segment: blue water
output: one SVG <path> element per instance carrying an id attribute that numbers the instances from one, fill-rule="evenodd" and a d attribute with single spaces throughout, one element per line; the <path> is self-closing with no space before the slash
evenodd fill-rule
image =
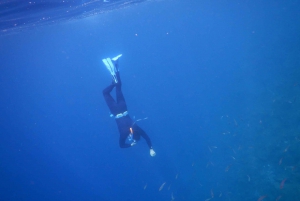
<path id="1" fill-rule="evenodd" d="M 263 201 L 280 200 L 294 200 L 299 197 L 300 179 L 300 128 L 299 124 L 300 92 L 300 12 L 300 2 L 295 0 L 261 1 L 184 1 L 174 0 L 152 1 L 112 1 L 106 4 L 101 1 L 35 1 L 35 7 L 28 6 L 29 1 L 5 1 L 0 4 L 0 95 L 0 200 L 17 200 L 32 201 L 49 200 L 154 201 L 174 200 L 185 201 L 204 201 L 209 199 L 224 201 L 257 200 L 266 196 Z M 119 149 L 117 128 L 102 97 L 102 91 L 112 80 L 101 59 L 121 54 L 120 69 L 123 82 L 123 90 L 131 116 L 149 119 L 138 122 L 150 137 L 157 155 L 151 158 L 146 142 L 142 140 L 134 147 L 127 149 Z M 164 189 L 158 190 L 165 181 Z"/>

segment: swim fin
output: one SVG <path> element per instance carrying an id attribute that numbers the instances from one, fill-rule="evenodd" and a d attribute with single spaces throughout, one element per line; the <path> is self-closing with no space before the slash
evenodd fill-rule
<path id="1" fill-rule="evenodd" d="M 108 70 L 111 74 L 112 75 L 112 79 L 113 79 L 115 83 L 119 83 L 118 82 L 116 74 L 116 69 L 110 58 L 105 58 L 107 59 L 102 59 L 103 62 Z"/>
<path id="2" fill-rule="evenodd" d="M 117 56 L 111 59 L 111 60 L 116 61 L 123 55 L 121 54 Z"/>
<path id="3" fill-rule="evenodd" d="M 102 59 L 103 62 L 108 70 L 111 74 L 112 75 L 112 79 L 113 79 L 115 83 L 118 83 L 118 79 L 117 78 L 116 73 L 118 70 L 115 65 L 114 65 L 112 61 L 113 61 L 117 64 L 118 59 L 123 55 L 121 54 L 117 56 L 111 59 L 111 58 Z"/>

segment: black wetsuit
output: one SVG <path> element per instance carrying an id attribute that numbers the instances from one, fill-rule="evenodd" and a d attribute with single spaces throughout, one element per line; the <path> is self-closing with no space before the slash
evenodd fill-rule
<path id="1" fill-rule="evenodd" d="M 122 148 L 126 148 L 131 147 L 131 145 L 125 143 L 128 136 L 129 136 L 130 132 L 130 128 L 132 128 L 133 132 L 133 139 L 137 141 L 139 140 L 141 135 L 144 139 L 145 139 L 150 149 L 152 148 L 151 140 L 150 139 L 146 133 L 132 120 L 128 114 L 127 115 L 119 118 L 115 118 L 118 128 L 120 134 L 119 143 L 120 147 Z M 109 108 L 111 113 L 115 116 L 118 114 L 125 113 L 123 112 L 127 111 L 127 107 L 121 88 L 121 81 L 120 77 L 119 72 L 115 73 L 117 74 L 118 83 L 114 83 L 114 82 L 103 90 L 103 95 L 106 102 Z M 115 86 L 116 88 L 116 102 L 113 98 L 110 93 L 113 89 Z"/>

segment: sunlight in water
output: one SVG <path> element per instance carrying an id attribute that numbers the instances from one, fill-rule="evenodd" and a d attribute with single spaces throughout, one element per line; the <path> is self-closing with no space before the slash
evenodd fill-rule
<path id="1" fill-rule="evenodd" d="M 139 3 L 146 1 L 147 0 L 94 0 L 86 1 L 82 0 L 78 1 L 71 1 L 67 0 L 59 1 L 55 0 L 51 1 L 49 0 L 44 1 L 42 0 L 36 1 L 8 0 L 9 1 L 0 2 L 0 34 L 7 34 L 12 32 L 10 31 L 16 31 L 24 29 L 32 28 L 37 26 L 53 24 L 61 21 L 65 21 L 83 18 L 104 13 L 109 11 L 126 7 Z"/>

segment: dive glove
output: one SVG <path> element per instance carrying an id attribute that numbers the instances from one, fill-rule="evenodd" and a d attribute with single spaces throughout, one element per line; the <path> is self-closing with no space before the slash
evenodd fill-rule
<path id="1" fill-rule="evenodd" d="M 152 149 L 150 149 L 150 154 L 153 158 L 156 154 L 155 151 Z"/>

